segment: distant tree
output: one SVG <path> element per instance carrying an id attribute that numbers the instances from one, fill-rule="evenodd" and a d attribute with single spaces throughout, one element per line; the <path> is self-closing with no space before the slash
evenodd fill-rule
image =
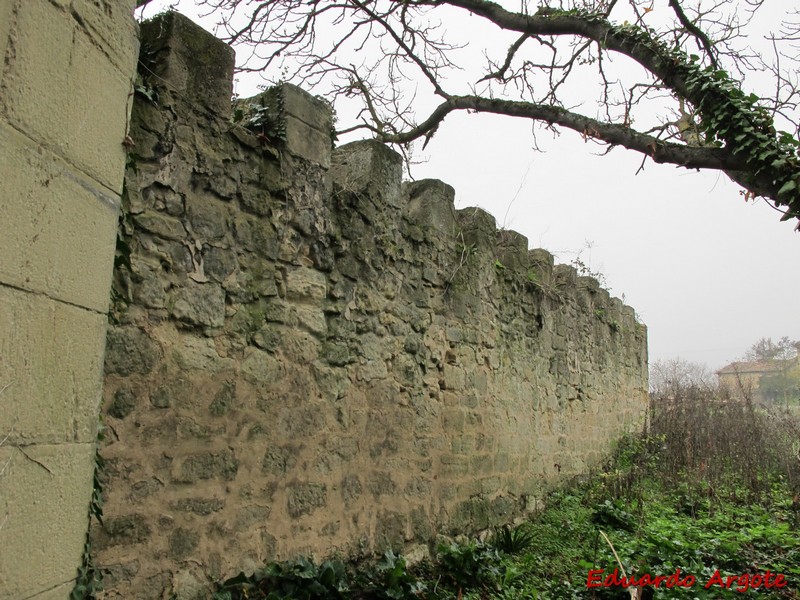
<path id="1" fill-rule="evenodd" d="M 761 395 L 767 400 L 786 403 L 800 401 L 800 367 L 795 366 L 793 367 L 788 367 L 781 372 L 764 375 L 760 380 L 758 386 Z"/>
<path id="2" fill-rule="evenodd" d="M 795 341 L 785 336 L 774 343 L 771 338 L 762 338 L 751 346 L 745 354 L 745 360 L 752 361 L 789 360 L 797 356 L 800 351 L 800 341 Z"/>
<path id="3" fill-rule="evenodd" d="M 650 391 L 652 395 L 680 397 L 689 389 L 708 391 L 715 389 L 717 384 L 713 374 L 705 364 L 690 361 L 680 358 L 667 359 L 661 359 L 654 362 L 650 365 Z"/>
<path id="4" fill-rule="evenodd" d="M 621 146 L 639 153 L 646 159 L 692 169 L 719 169 L 743 187 L 745 200 L 763 197 L 787 220 L 800 220 L 800 159 L 798 139 L 800 91 L 800 15 L 793 0 L 768 4 L 765 0 L 546 0 L 495 3 L 488 0 L 194 0 L 219 16 L 228 41 L 244 46 L 249 57 L 243 70 L 267 70 L 333 98 L 341 96 L 357 99 L 361 108 L 354 122 L 347 124 L 340 133 L 361 129 L 404 150 L 414 140 L 429 140 L 451 112 L 489 113 L 526 119 L 553 130 L 567 128 L 610 149 Z M 749 28 L 766 5 L 782 11 L 761 49 L 753 46 Z"/>

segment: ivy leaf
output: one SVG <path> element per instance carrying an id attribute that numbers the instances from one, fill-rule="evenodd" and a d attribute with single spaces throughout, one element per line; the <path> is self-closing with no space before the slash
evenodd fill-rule
<path id="1" fill-rule="evenodd" d="M 796 189 L 797 187 L 795 180 L 789 180 L 781 187 L 777 194 L 779 197 L 783 195 Z"/>
<path id="2" fill-rule="evenodd" d="M 792 191 L 793 190 L 797 189 L 797 183 L 795 183 L 794 179 L 790 179 L 790 180 L 783 184 L 783 186 L 778 191 L 778 196 L 782 196 Z"/>

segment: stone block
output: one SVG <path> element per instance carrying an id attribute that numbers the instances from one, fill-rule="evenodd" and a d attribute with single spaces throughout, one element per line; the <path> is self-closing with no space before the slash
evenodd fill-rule
<path id="1" fill-rule="evenodd" d="M 442 425 L 446 433 L 450 435 L 462 434 L 465 424 L 465 414 L 460 408 L 447 408 L 442 413 Z"/>
<path id="2" fill-rule="evenodd" d="M 122 143 L 126 134 L 127 114 L 135 54 L 124 59 L 127 67 L 123 72 L 111 62 L 99 43 L 79 23 L 50 2 L 37 0 L 20 2 L 11 45 L 6 54 L 7 61 L 0 91 L 0 111 L 10 123 L 37 142 L 52 150 L 117 194 L 121 191 L 125 153 Z"/>
<path id="3" fill-rule="evenodd" d="M 141 28 L 142 46 L 151 58 L 147 65 L 157 76 L 189 103 L 202 105 L 224 119 L 230 115 L 235 54 L 232 48 L 178 12 L 166 12 L 143 24 Z"/>
<path id="4" fill-rule="evenodd" d="M 576 269 L 569 265 L 559 264 L 554 267 L 553 273 L 557 285 L 563 286 L 573 291 L 577 284 L 578 276 Z"/>
<path id="5" fill-rule="evenodd" d="M 324 336 L 327 332 L 327 324 L 325 314 L 323 309 L 310 306 L 298 305 L 291 308 L 297 319 L 298 324 L 306 329 L 313 334 L 319 336 Z"/>
<path id="6" fill-rule="evenodd" d="M 160 357 L 160 348 L 146 333 L 135 327 L 111 327 L 107 333 L 105 355 L 105 373 L 126 376 L 136 373 L 144 375 L 151 371 Z"/>
<path id="7" fill-rule="evenodd" d="M 267 110 L 261 114 L 266 116 L 267 129 L 277 130 L 285 143 L 286 149 L 294 155 L 327 168 L 331 165 L 332 139 L 333 130 L 331 108 L 326 102 L 291 84 L 284 84 L 271 88 L 262 94 L 253 98 L 241 101 L 237 104 L 247 113 L 260 105 Z M 249 209 L 258 214 L 267 214 L 260 211 L 265 203 L 254 197 L 251 202 L 244 196 L 245 203 L 254 205 Z M 277 177 L 266 177 L 267 182 L 271 180 L 281 184 L 282 178 L 278 172 Z M 276 188 L 267 184 L 267 189 L 271 192 L 278 192 Z M 282 184 L 276 187 L 282 189 Z"/>
<path id="8" fill-rule="evenodd" d="M 8 442 L 91 442 L 95 439 L 98 407 L 100 402 L 103 351 L 106 323 L 106 316 L 51 300 L 47 297 L 0 286 L 0 390 L 7 386 L 0 397 L 0 435 L 10 434 Z"/>
<path id="9" fill-rule="evenodd" d="M 297 459 L 301 449 L 301 446 L 286 445 L 282 446 L 272 446 L 268 447 L 262 460 L 261 465 L 261 473 L 275 475 L 281 477 L 286 475 L 290 471 L 297 465 Z"/>
<path id="10" fill-rule="evenodd" d="M 396 552 L 401 552 L 406 536 L 406 515 L 400 513 L 389 511 L 381 511 L 377 519 L 375 535 L 376 548 L 380 553 L 390 548 Z"/>
<path id="11" fill-rule="evenodd" d="M 288 490 L 287 505 L 288 514 L 293 518 L 297 518 L 301 516 L 310 514 L 318 509 L 327 505 L 327 487 L 325 484 L 313 483 L 301 483 L 296 481 L 287 485 Z"/>
<path id="12" fill-rule="evenodd" d="M 493 459 L 491 455 L 479 454 L 470 457 L 470 471 L 472 474 L 477 476 L 482 475 L 489 475 L 492 471 L 493 463 Z"/>
<path id="13" fill-rule="evenodd" d="M 593 295 L 597 294 L 600 290 L 600 283 L 594 277 L 588 276 L 579 276 L 577 280 L 578 287 L 585 290 L 590 294 Z"/>
<path id="14" fill-rule="evenodd" d="M 408 195 L 409 199 L 406 209 L 406 213 L 415 223 L 433 230 L 433 235 L 444 235 L 449 236 L 455 233 L 457 226 L 454 207 L 455 191 L 451 186 L 438 180 L 426 179 L 405 184 L 405 191 Z"/>
<path id="15" fill-rule="evenodd" d="M 274 384 L 281 372 L 281 366 L 277 359 L 267 352 L 251 347 L 245 349 L 243 360 L 241 362 L 241 371 L 245 379 L 255 384 Z"/>
<path id="16" fill-rule="evenodd" d="M 332 143 L 330 133 L 323 133 L 291 115 L 285 115 L 286 135 L 286 144 L 288 151 L 295 155 L 318 164 L 326 168 L 331 165 L 331 149 Z"/>
<path id="17" fill-rule="evenodd" d="M 399 208 L 402 203 L 401 195 L 402 157 L 397 153 L 386 146 L 374 140 L 365 140 L 350 143 L 336 148 L 331 159 L 331 175 L 334 182 L 343 192 L 353 195 L 359 202 L 358 209 L 363 211 L 369 209 L 369 205 L 380 207 L 380 211 L 366 215 L 374 223 L 376 219 L 384 219 L 391 218 L 387 207 Z"/>
<path id="18" fill-rule="evenodd" d="M 496 220 L 492 215 L 480 208 L 474 207 L 469 207 L 456 211 L 457 221 L 462 229 L 463 245 L 468 248 L 474 245 L 478 250 L 487 250 L 494 251 L 496 243 Z"/>
<path id="19" fill-rule="evenodd" d="M 355 475 L 347 475 L 342 481 L 340 487 L 342 496 L 345 506 L 349 507 L 359 499 L 363 491 L 362 485 L 360 479 Z"/>
<path id="20" fill-rule="evenodd" d="M 170 534 L 168 542 L 169 546 L 168 556 L 176 561 L 185 559 L 194 551 L 198 544 L 200 536 L 197 532 L 182 527 L 178 527 Z"/>
<path id="21" fill-rule="evenodd" d="M 187 232 L 180 220 L 163 214 L 159 212 L 149 210 L 133 217 L 134 222 L 140 229 L 154 234 L 162 238 L 179 241 L 187 238 Z"/>
<path id="22" fill-rule="evenodd" d="M 386 472 L 371 472 L 366 478 L 366 486 L 367 488 L 376 500 L 381 496 L 389 495 L 390 496 L 394 495 L 396 491 L 396 484 L 392 479 L 390 474 Z"/>
<path id="23" fill-rule="evenodd" d="M 330 138 L 332 123 L 332 117 L 330 105 L 293 84 L 282 84 L 280 88 L 283 99 L 283 109 L 286 114 L 299 120 L 318 131 L 327 135 L 328 141 L 328 150 L 330 155 Z"/>
<path id="24" fill-rule="evenodd" d="M 224 324 L 225 316 L 225 293 L 219 285 L 210 283 L 202 284 L 191 282 L 186 282 L 185 287 L 179 288 L 174 295 L 171 309 L 171 313 L 175 318 L 192 324 L 213 327 L 220 327 Z"/>
<path id="25" fill-rule="evenodd" d="M 91 544 L 94 550 L 98 551 L 115 546 L 127 546 L 146 543 L 154 531 L 143 514 L 134 513 L 111 517 L 106 517 L 102 526 L 92 526 Z"/>
<path id="26" fill-rule="evenodd" d="M 449 478 L 454 478 L 466 476 L 469 469 L 469 458 L 462 456 L 441 455 L 440 462 L 439 474 L 444 477 Z"/>
<path id="27" fill-rule="evenodd" d="M 466 372 L 461 368 L 453 365 L 445 364 L 443 368 L 443 378 L 445 389 L 457 391 L 463 390 L 466 382 Z"/>
<path id="28" fill-rule="evenodd" d="M 546 250 L 538 248 L 536 249 L 531 249 L 528 253 L 529 262 L 530 266 L 538 269 L 544 273 L 551 274 L 554 266 L 554 258 L 552 254 Z"/>
<path id="29" fill-rule="evenodd" d="M 199 498 L 194 497 L 190 498 L 185 498 L 173 503 L 171 507 L 175 510 L 183 512 L 188 512 L 203 516 L 207 516 L 224 508 L 225 504 L 223 500 L 212 498 Z"/>
<path id="30" fill-rule="evenodd" d="M 57 597 L 51 589 L 57 586 L 69 589 L 82 555 L 86 539 L 88 506 L 91 494 L 94 463 L 94 444 L 59 444 L 28 446 L 21 450 L 9 445 L 0 446 L 0 465 L 7 465 L 0 481 L 0 521 L 4 521 L 0 533 L 0 545 L 4 550 L 0 555 L 0 597 L 10 599 L 29 598 L 45 589 L 52 591 L 37 597 L 65 599 L 68 595 L 68 591 Z"/>
<path id="31" fill-rule="evenodd" d="M 185 334 L 181 339 L 181 343 L 173 348 L 172 356 L 178 367 L 185 371 L 204 371 L 210 373 L 218 373 L 224 370 L 233 370 L 237 363 L 233 359 L 221 357 L 218 352 L 212 338 L 197 338 Z"/>
<path id="32" fill-rule="evenodd" d="M 512 230 L 500 230 L 496 232 L 497 244 L 497 258 L 505 268 L 515 270 L 519 270 L 527 268 L 528 258 L 528 239 L 524 235 Z"/>
<path id="33" fill-rule="evenodd" d="M 298 268 L 293 270 L 288 271 L 286 275 L 286 293 L 288 299 L 304 299 L 320 301 L 324 300 L 327 295 L 327 277 L 322 273 L 314 269 L 306 268 Z"/>
<path id="34" fill-rule="evenodd" d="M 230 448 L 217 452 L 205 452 L 191 455 L 184 458 L 177 469 L 173 474 L 173 480 L 182 483 L 196 483 L 197 481 L 214 479 L 228 481 L 235 479 L 239 466 L 239 461 Z"/>
<path id="35" fill-rule="evenodd" d="M 4 235 L 0 236 L 0 280 L 17 287 L 43 293 L 51 297 L 103 313 L 107 311 L 115 245 L 118 208 L 118 198 L 97 189 L 95 184 L 11 128 L 0 123 L 0 178 L 5 192 L 0 197 L 0 213 L 3 217 Z"/>

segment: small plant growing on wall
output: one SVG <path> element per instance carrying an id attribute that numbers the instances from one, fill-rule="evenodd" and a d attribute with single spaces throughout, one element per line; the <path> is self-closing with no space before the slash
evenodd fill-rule
<path id="1" fill-rule="evenodd" d="M 283 93 L 278 85 L 269 89 L 255 98 L 238 102 L 234 109 L 232 119 L 235 124 L 240 124 L 254 133 L 258 139 L 264 143 L 286 142 L 286 124 Z"/>

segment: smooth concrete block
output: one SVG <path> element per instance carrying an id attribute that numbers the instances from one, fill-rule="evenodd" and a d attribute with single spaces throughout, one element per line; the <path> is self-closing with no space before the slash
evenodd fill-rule
<path id="1" fill-rule="evenodd" d="M 12 16 L 14 15 L 16 5 L 19 0 L 3 0 L 0 4 L 0 56 L 5 56 L 6 50 L 9 42 L 9 38 L 11 27 Z M 0 70 L 0 86 L 2 81 L 2 70 Z"/>
<path id="2" fill-rule="evenodd" d="M 3 222 L 3 234 L 0 238 L 0 282 L 43 293 L 55 298 L 100 312 L 107 312 L 116 240 L 117 214 L 117 199 L 93 188 L 91 182 L 11 128 L 0 123 L 0 180 L 3 190 L 0 196 L 0 212 Z"/>
<path id="3" fill-rule="evenodd" d="M 135 73 L 139 50 L 137 28 L 133 15 L 136 0 L 119 0 L 99 2 L 95 0 L 71 0 L 70 7 L 73 12 L 78 18 L 78 24 L 92 41 L 102 46 L 103 50 L 113 61 L 115 66 L 124 73 Z"/>
<path id="4" fill-rule="evenodd" d="M 0 447 L 0 469 L 5 468 L 0 479 L 0 522 L 4 522 L 0 534 L 0 599 L 11 600 L 33 597 L 38 593 L 43 593 L 42 598 L 68 598 L 67 594 L 56 597 L 54 588 L 75 578 L 85 542 L 88 525 L 88 508 L 91 495 L 94 463 L 94 444 L 61 444 L 32 446 L 17 448 L 7 445 Z"/>
<path id="5" fill-rule="evenodd" d="M 58 585 L 53 588 L 38 593 L 26 600 L 65 600 L 69 598 L 75 584 L 73 580 L 65 584 Z"/>
<path id="6" fill-rule="evenodd" d="M 14 30 L 6 56 L 7 63 L 0 93 L 0 111 L 13 126 L 37 141 L 51 148 L 111 190 L 121 192 L 125 159 L 123 143 L 126 133 L 129 98 L 131 90 L 131 73 L 118 70 L 71 16 L 45 0 L 28 0 L 19 4 Z"/>
<path id="7" fill-rule="evenodd" d="M 0 389 L 5 389 L 0 396 L 0 439 L 9 434 L 8 443 L 57 442 L 90 442 L 95 439 L 98 409 L 101 396 L 101 384 L 106 316 L 54 301 L 42 295 L 29 293 L 0 285 Z"/>

